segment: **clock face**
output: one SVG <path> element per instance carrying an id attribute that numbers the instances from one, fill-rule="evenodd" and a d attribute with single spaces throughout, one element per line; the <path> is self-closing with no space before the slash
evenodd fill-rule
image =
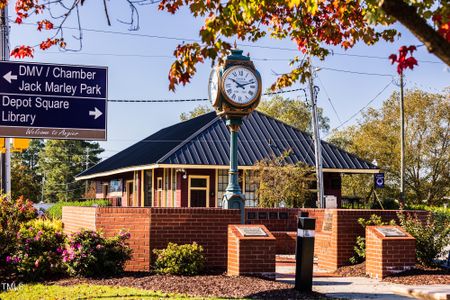
<path id="1" fill-rule="evenodd" d="M 210 74 L 209 81 L 209 85 L 208 89 L 209 95 L 209 99 L 211 103 L 213 106 L 217 104 L 216 103 L 218 98 L 218 89 L 219 81 L 218 70 L 215 68 L 214 67 Z"/>
<path id="2" fill-rule="evenodd" d="M 224 74 L 222 79 L 223 89 L 224 95 L 234 104 L 239 106 L 243 106 L 247 105 L 251 103 L 259 96 L 260 92 L 260 82 L 257 76 L 254 71 L 246 67 L 242 66 L 235 66 L 228 69 Z"/>

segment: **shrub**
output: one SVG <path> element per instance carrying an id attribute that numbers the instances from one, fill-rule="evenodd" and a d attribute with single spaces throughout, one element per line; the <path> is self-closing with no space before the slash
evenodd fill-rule
<path id="1" fill-rule="evenodd" d="M 62 222 L 49 220 L 37 219 L 23 224 L 17 234 L 17 240 L 16 251 L 11 255 L 6 257 L 6 261 L 13 266 L 16 273 L 25 280 L 36 280 L 48 277 L 63 272 L 61 256 L 63 251 L 65 242 L 65 237 L 62 231 Z"/>
<path id="2" fill-rule="evenodd" d="M 354 249 L 355 255 L 353 256 L 349 259 L 350 263 L 355 264 L 363 262 L 365 260 L 366 252 L 365 237 L 357 236 L 356 242 L 356 246 L 354 246 Z M 381 217 L 377 215 L 373 214 L 368 220 L 361 218 L 358 219 L 358 222 L 365 230 L 366 226 L 374 226 L 391 225 L 395 225 L 395 221 L 393 220 L 392 220 L 388 223 L 383 222 Z"/>
<path id="3" fill-rule="evenodd" d="M 19 231 L 21 224 L 37 217 L 37 213 L 33 206 L 32 202 L 21 197 L 16 200 L 10 200 L 4 195 L 0 195 L 0 268 L 0 273 L 6 273 L 11 265 L 6 263 L 6 257 L 9 256 L 16 251 L 17 243 L 17 232 Z"/>
<path id="4" fill-rule="evenodd" d="M 93 200 L 80 201 L 58 202 L 56 203 L 46 211 L 46 215 L 51 218 L 60 219 L 62 218 L 62 207 L 65 206 L 97 206 L 101 207 L 105 206 L 109 206 L 110 204 L 109 200 L 101 199 L 91 199 Z"/>
<path id="5" fill-rule="evenodd" d="M 99 232 L 88 230 L 81 230 L 83 231 L 72 234 L 69 239 L 68 244 L 62 255 L 64 262 L 70 275 L 93 276 L 107 276 L 117 274 L 123 272 L 124 265 L 127 260 L 131 258 L 131 249 L 125 243 L 130 236 L 128 232 L 121 232 L 117 235 L 111 238 L 106 238 Z"/>
<path id="6" fill-rule="evenodd" d="M 424 210 L 432 212 L 436 218 L 437 217 L 447 219 L 448 222 L 450 222 L 450 208 L 441 206 L 441 207 L 436 206 L 432 206 L 417 204 L 409 204 L 406 209 L 420 210 Z"/>
<path id="7" fill-rule="evenodd" d="M 175 243 L 169 243 L 165 249 L 156 249 L 152 251 L 157 257 L 154 266 L 154 271 L 159 274 L 188 275 L 195 275 L 201 273 L 205 266 L 205 259 L 203 253 L 203 247 L 194 242 L 195 243 L 189 244 L 179 245 Z"/>
<path id="8" fill-rule="evenodd" d="M 385 198 L 383 199 L 382 199 L 381 203 L 377 201 L 374 201 L 371 206 L 370 208 L 373 209 L 391 209 L 396 210 L 400 208 L 400 204 L 399 204 L 398 200 L 391 198 Z"/>
<path id="9" fill-rule="evenodd" d="M 423 223 L 416 215 L 399 213 L 398 216 L 402 227 L 416 239 L 416 253 L 418 262 L 426 266 L 431 266 L 435 265 L 434 261 L 439 255 L 444 255 L 446 251 L 444 251 L 445 247 L 450 243 L 450 220 L 443 215 L 435 214 L 429 214 L 426 220 Z"/>

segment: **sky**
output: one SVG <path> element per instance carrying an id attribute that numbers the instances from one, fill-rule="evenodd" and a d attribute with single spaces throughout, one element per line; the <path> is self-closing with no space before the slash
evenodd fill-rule
<path id="1" fill-rule="evenodd" d="M 73 52 L 60 52 L 55 48 L 45 51 L 36 51 L 34 58 L 28 60 L 35 62 L 101 66 L 108 66 L 108 99 L 176 99 L 207 98 L 208 77 L 211 67 L 210 62 L 198 65 L 198 71 L 190 84 L 178 87 L 175 93 L 168 91 L 168 72 L 173 59 L 172 54 L 177 45 L 188 39 L 199 39 L 198 32 L 202 24 L 202 19 L 196 19 L 185 9 L 174 15 L 158 10 L 156 5 L 139 6 L 139 30 L 130 32 L 130 26 L 125 24 L 130 18 L 130 11 L 126 1 L 109 1 L 112 26 L 108 26 L 101 1 L 87 0 L 80 10 L 81 25 L 84 29 L 81 50 Z M 400 89 L 392 81 L 392 76 L 397 77 L 396 67 L 391 65 L 387 57 L 403 45 L 421 45 L 419 41 L 400 25 L 395 26 L 403 35 L 393 43 L 382 42 L 370 47 L 361 44 L 348 51 L 333 47 L 334 54 L 321 61 L 313 61 L 320 68 L 314 82 L 320 89 L 318 96 L 318 106 L 323 107 L 325 115 L 329 117 L 331 129 L 355 124 L 360 116 L 358 112 L 367 106 L 377 108 L 394 91 Z M 180 114 L 191 110 L 199 104 L 210 104 L 208 102 L 156 103 L 110 103 L 108 107 L 107 142 L 99 142 L 105 150 L 101 157 L 107 158 L 159 130 L 178 122 Z M 291 41 L 266 38 L 255 44 L 244 43 L 239 48 L 250 54 L 263 79 L 263 90 L 267 89 L 276 79 L 276 74 L 285 73 L 290 70 L 288 59 L 299 53 Z M 406 88 L 419 88 L 429 92 L 439 92 L 450 85 L 450 69 L 435 56 L 428 53 L 425 47 L 420 47 L 414 55 L 420 64 L 412 71 L 406 71 Z M 10 47 L 20 45 L 35 45 L 48 37 L 48 32 L 38 33 L 36 26 L 11 24 Z M 65 33 L 68 47 L 79 48 L 79 43 L 72 36 L 77 35 L 79 31 L 66 29 Z M 285 93 L 289 97 L 294 98 L 305 95 L 301 92 Z M 75 26 L 76 22 L 72 19 L 67 22 L 68 27 Z M 298 83 L 291 88 L 306 87 Z M 10 18 L 14 16 L 11 5 Z M 369 58 L 363 56 L 373 56 L 379 58 Z"/>

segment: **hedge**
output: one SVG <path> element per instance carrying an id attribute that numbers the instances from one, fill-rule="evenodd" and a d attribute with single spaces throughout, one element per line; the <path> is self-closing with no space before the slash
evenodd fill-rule
<path id="1" fill-rule="evenodd" d="M 98 207 L 110 206 L 110 202 L 109 200 L 101 199 L 90 199 L 92 200 L 78 201 L 58 202 L 56 203 L 46 211 L 46 215 L 51 218 L 60 219 L 62 218 L 62 207 L 65 206 L 100 206 Z"/>

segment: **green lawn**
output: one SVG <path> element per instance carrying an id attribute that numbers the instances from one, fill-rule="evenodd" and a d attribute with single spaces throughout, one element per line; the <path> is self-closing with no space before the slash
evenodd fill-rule
<path id="1" fill-rule="evenodd" d="M 14 300 L 18 299 L 29 300 L 40 300 L 73 299 L 155 299 L 206 299 L 204 298 L 197 298 L 174 294 L 166 294 L 159 292 L 127 287 L 121 287 L 94 285 L 84 284 L 69 286 L 45 285 L 41 284 L 27 284 L 25 285 L 21 285 L 18 289 L 2 293 L 0 293 L 0 299 L 5 300 Z M 210 300 L 214 298 L 206 298 Z"/>

